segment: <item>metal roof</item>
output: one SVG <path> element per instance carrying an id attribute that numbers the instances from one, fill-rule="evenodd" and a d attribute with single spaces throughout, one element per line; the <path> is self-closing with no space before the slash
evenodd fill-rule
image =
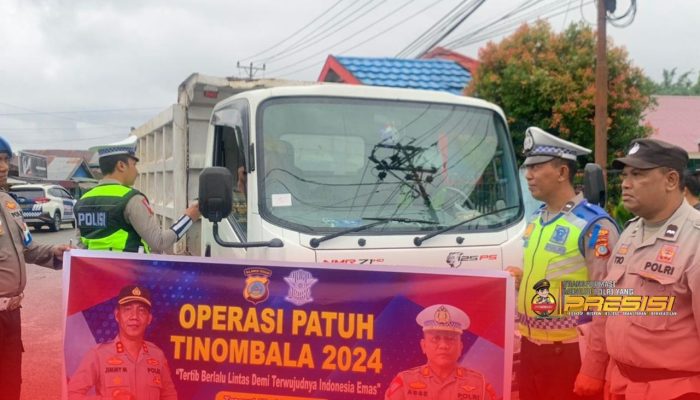
<path id="1" fill-rule="evenodd" d="M 334 57 L 340 64 L 363 84 L 368 85 L 435 90 L 461 94 L 472 78 L 471 73 L 455 62 L 450 60 L 437 60 L 382 58 L 372 58 L 338 56 Z"/>
<path id="2" fill-rule="evenodd" d="M 70 180 L 81 165 L 85 165 L 85 169 L 89 172 L 89 170 L 86 165 L 83 158 L 63 157 L 55 157 L 48 166 L 47 180 L 56 180 L 61 181 L 66 180 Z"/>

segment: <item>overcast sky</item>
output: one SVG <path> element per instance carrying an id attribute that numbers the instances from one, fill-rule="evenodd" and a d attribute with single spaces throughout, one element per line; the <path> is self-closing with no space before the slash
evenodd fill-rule
<path id="1" fill-rule="evenodd" d="M 57 0 L 1 0 L 0 5 L 0 135 L 10 140 L 15 150 L 43 148 L 85 149 L 93 145 L 123 139 L 131 126 L 139 126 L 177 100 L 177 86 L 193 72 L 217 76 L 241 76 L 236 64 L 266 61 L 265 78 L 316 80 L 328 54 L 363 56 L 394 57 L 463 0 L 166 0 L 65 1 Z M 677 67 L 680 72 L 700 69 L 700 0 L 639 0 L 636 17 L 630 26 L 622 29 L 608 25 L 608 33 L 615 43 L 626 47 L 634 64 L 642 68 L 654 80 L 661 80 L 662 70 Z M 442 43 L 453 41 L 524 3 L 540 1 L 550 11 L 549 0 L 486 0 L 483 5 Z M 550 20 L 553 28 L 558 30 L 575 21 L 595 22 L 595 10 L 591 0 L 556 0 L 571 7 Z M 454 49 L 475 58 L 483 42 Z M 627 9 L 631 0 L 617 0 L 620 11 Z M 287 39 L 260 56 L 255 55 Z"/>

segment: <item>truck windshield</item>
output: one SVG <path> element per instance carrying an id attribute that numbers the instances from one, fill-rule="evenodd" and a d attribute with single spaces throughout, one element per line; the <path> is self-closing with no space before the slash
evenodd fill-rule
<path id="1" fill-rule="evenodd" d="M 263 217 L 276 224 L 302 232 L 331 232 L 366 224 L 366 218 L 408 218 L 417 220 L 413 223 L 393 222 L 379 225 L 362 234 L 427 232 L 487 213 L 494 213 L 457 228 L 455 232 L 494 230 L 513 223 L 523 216 L 514 157 L 503 119 L 490 109 L 455 104 L 321 97 L 286 97 L 267 100 L 261 104 L 257 120 L 259 206 Z"/>

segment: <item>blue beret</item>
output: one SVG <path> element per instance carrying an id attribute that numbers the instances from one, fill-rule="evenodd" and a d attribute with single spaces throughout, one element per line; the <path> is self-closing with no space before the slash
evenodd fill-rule
<path id="1" fill-rule="evenodd" d="M 7 153 L 11 158 L 12 156 L 12 150 L 10 144 L 2 137 L 0 137 L 0 153 L 4 152 Z"/>

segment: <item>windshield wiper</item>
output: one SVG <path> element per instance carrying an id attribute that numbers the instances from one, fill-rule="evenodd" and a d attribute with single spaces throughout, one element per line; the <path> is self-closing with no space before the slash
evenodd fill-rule
<path id="1" fill-rule="evenodd" d="M 313 248 L 317 248 L 319 244 L 325 241 L 351 233 L 363 231 L 379 225 L 382 225 L 390 222 L 413 223 L 436 224 L 438 222 L 424 220 L 396 217 L 389 217 L 385 218 L 375 217 L 363 217 L 362 220 L 371 220 L 376 222 L 343 230 L 317 238 L 310 239 L 309 245 Z"/>
<path id="2" fill-rule="evenodd" d="M 415 237 L 414 242 L 415 246 L 421 246 L 422 243 L 434 237 L 458 227 L 483 217 L 499 213 L 509 210 L 518 208 L 521 206 L 514 206 L 505 208 L 482 214 L 470 219 L 465 220 L 455 224 L 436 231 L 432 232 L 421 237 Z"/>

